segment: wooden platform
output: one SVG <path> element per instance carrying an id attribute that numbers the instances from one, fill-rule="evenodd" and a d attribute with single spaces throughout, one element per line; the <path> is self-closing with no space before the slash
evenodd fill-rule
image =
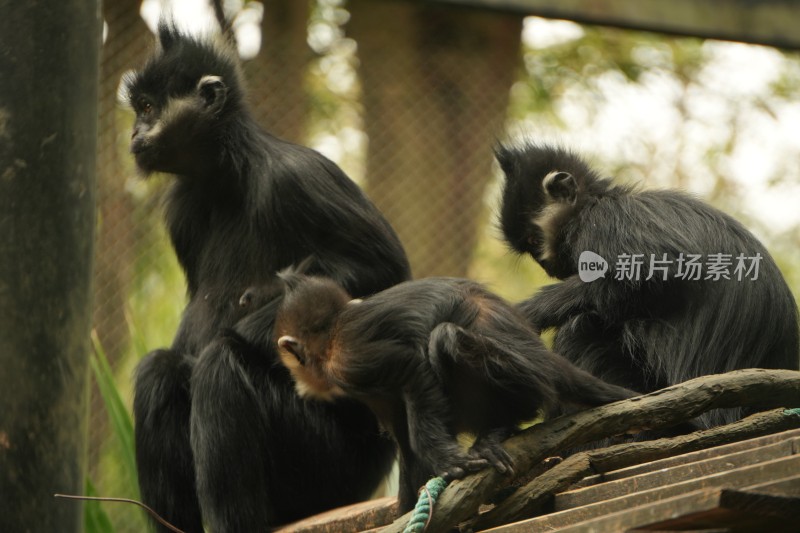
<path id="1" fill-rule="evenodd" d="M 573 489 L 556 495 L 554 501 L 555 513 L 487 530 L 499 533 L 542 531 L 574 532 L 661 531 L 712 530 L 717 531 L 800 532 L 800 429 L 777 434 L 652 462 L 586 479 Z"/>
<path id="2" fill-rule="evenodd" d="M 800 428 L 775 434 L 666 458 L 584 478 L 565 491 L 555 495 L 551 513 L 487 530 L 494 533 L 531 532 L 576 532 L 663 531 L 800 532 Z M 384 498 L 331 511 L 278 529 L 282 533 L 326 533 L 377 530 L 390 523 L 396 514 L 395 498 Z"/>

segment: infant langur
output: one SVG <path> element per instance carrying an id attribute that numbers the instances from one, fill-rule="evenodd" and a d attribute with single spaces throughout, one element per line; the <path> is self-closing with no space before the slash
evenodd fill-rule
<path id="1" fill-rule="evenodd" d="M 281 359 L 291 373 L 301 396 L 331 401 L 343 396 L 354 398 L 367 404 L 395 439 L 400 451 L 400 510 L 412 508 L 417 489 L 435 474 L 452 480 L 492 464 L 501 473 L 512 473 L 512 460 L 500 444 L 523 422 L 551 412 L 568 402 L 584 406 L 597 406 L 637 395 L 632 391 L 609 384 L 571 365 L 566 359 L 550 352 L 516 309 L 478 284 L 464 279 L 435 278 L 406 282 L 362 300 L 354 300 L 333 280 L 286 271 L 280 275 L 286 285 L 284 300 L 276 318 L 276 337 Z M 455 437 L 459 432 L 470 432 L 478 438 L 468 452 L 462 451 Z"/>

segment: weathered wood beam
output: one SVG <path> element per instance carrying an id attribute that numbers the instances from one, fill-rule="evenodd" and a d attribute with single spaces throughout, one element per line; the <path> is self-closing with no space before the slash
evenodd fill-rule
<path id="1" fill-rule="evenodd" d="M 751 0 L 509 0 L 432 0 L 438 2 L 506 11 L 549 18 L 573 20 L 580 23 L 602 25 L 680 35 L 763 44 L 788 49 L 800 49 L 800 32 L 796 31 L 800 23 L 800 2 L 789 0 L 763 0 L 755 2 Z"/>
<path id="2" fill-rule="evenodd" d="M 711 409 L 744 406 L 767 408 L 800 405 L 800 371 L 750 369 L 698 378 L 642 396 L 558 418 L 531 428 L 505 442 L 505 448 L 514 460 L 518 472 L 524 472 L 547 457 L 555 455 L 560 451 L 603 438 L 624 433 L 632 428 L 655 428 L 667 427 L 695 417 Z M 451 483 L 439 499 L 427 530 L 430 533 L 445 532 L 476 513 L 479 507 L 507 478 L 492 469 L 487 469 L 463 479 Z M 386 533 L 403 530 L 411 515 L 407 514 L 385 529 Z"/>
<path id="3" fill-rule="evenodd" d="M 791 432 L 757 438 L 753 437 L 792 428 L 800 427 L 800 416 L 786 416 L 783 408 L 752 415 L 735 423 L 695 432 L 691 434 L 642 442 L 627 443 L 576 454 L 534 479 L 490 511 L 481 515 L 468 524 L 477 531 L 540 514 L 548 509 L 552 503 L 553 495 L 570 487 L 578 480 L 595 473 L 595 482 L 603 482 L 607 476 L 612 480 L 627 479 L 631 476 L 686 465 L 687 461 L 703 461 L 719 455 L 733 454 L 786 441 L 793 437 L 800 437 L 800 432 Z M 736 444 L 718 445 L 742 440 Z M 610 470 L 613 475 L 605 476 Z"/>
<path id="4" fill-rule="evenodd" d="M 794 455 L 800 445 L 800 439 L 796 438 L 753 449 L 673 467 L 668 469 L 637 475 L 633 479 L 629 478 L 603 483 L 593 486 L 571 490 L 558 494 L 555 501 L 555 511 L 562 511 L 590 505 L 616 498 L 622 501 L 628 496 L 639 492 L 657 489 L 686 482 L 695 482 L 699 479 L 717 474 L 728 473 L 732 470 L 741 470 L 756 465 Z"/>

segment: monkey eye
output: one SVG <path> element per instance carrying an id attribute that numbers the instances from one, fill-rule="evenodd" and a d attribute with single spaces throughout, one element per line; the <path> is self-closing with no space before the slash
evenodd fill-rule
<path id="1" fill-rule="evenodd" d="M 141 115 L 146 116 L 152 112 L 153 108 L 152 104 L 148 100 L 144 99 L 139 99 L 138 105 L 139 111 Z"/>

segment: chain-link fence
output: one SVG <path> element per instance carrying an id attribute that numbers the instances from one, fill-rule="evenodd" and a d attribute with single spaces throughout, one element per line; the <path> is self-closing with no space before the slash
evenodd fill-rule
<path id="1" fill-rule="evenodd" d="M 687 139 L 680 123 L 697 132 L 699 121 L 690 102 L 701 84 L 708 51 L 699 40 L 670 41 L 611 30 L 569 30 L 570 38 L 581 35 L 579 43 L 558 45 L 558 31 L 546 53 L 521 53 L 522 16 L 403 0 L 350 0 L 344 9 L 341 0 L 268 0 L 264 3 L 260 54 L 244 63 L 251 107 L 261 123 L 275 135 L 320 149 L 358 182 L 395 227 L 406 248 L 415 277 L 435 275 L 467 276 L 490 283 L 505 296 L 519 300 L 544 279 L 530 261 L 516 261 L 507 253 L 494 226 L 498 175 L 492 161 L 492 146 L 507 136 L 509 117 L 537 116 L 535 128 L 570 120 L 585 131 L 602 124 L 603 113 L 590 111 L 606 98 L 603 86 L 629 87 L 646 74 L 668 77 L 685 91 L 671 98 L 681 113 L 673 138 Z M 122 395 L 130 402 L 131 376 L 137 362 L 147 351 L 170 344 L 185 303 L 185 283 L 162 225 L 160 199 L 170 176 L 138 177 L 127 148 L 132 116 L 116 103 L 116 90 L 122 73 L 141 64 L 153 48 L 153 36 L 139 15 L 140 0 L 119 0 L 103 4 L 108 31 L 103 51 L 98 164 L 99 193 L 94 325 L 99 342 L 109 357 Z M 632 126 L 630 135 L 608 149 L 628 163 L 628 172 L 638 177 L 667 172 L 670 178 L 697 175 L 703 168 L 712 170 L 714 201 L 736 205 L 738 194 L 716 160 L 697 158 L 682 164 L 678 155 L 699 153 L 698 147 L 677 143 L 670 158 L 663 157 L 664 144 Z M 89 475 L 102 495 L 133 496 L 135 484 L 117 459 L 120 450 L 98 392 L 93 389 L 91 403 Z M 140 510 L 130 507 L 106 507 L 118 531 L 141 531 L 143 524 Z M 717 144 L 727 150 L 738 142 L 736 122 Z M 763 98 L 753 98 L 753 109 L 768 105 Z M 747 106 L 737 95 L 736 106 Z M 741 116 L 733 106 L 731 117 Z"/>
<path id="2" fill-rule="evenodd" d="M 253 111 L 265 127 L 278 136 L 315 147 L 339 163 L 366 191 L 396 228 L 408 252 L 415 275 L 467 275 L 477 243 L 490 215 L 484 201 L 492 173 L 492 146 L 503 133 L 509 90 L 518 70 L 521 17 L 400 2 L 355 1 L 348 5 L 349 13 L 334 2 L 309 3 L 277 0 L 265 2 L 261 54 L 243 64 Z M 141 64 L 153 47 L 153 37 L 139 15 L 138 0 L 106 3 L 104 13 L 108 31 L 104 47 L 98 165 L 99 205 L 94 324 L 99 342 L 112 363 L 123 396 L 129 400 L 133 367 L 145 352 L 170 343 L 185 300 L 185 284 L 161 224 L 160 196 L 170 177 L 157 175 L 145 181 L 136 175 L 127 147 L 132 116 L 118 105 L 114 96 L 122 73 Z M 89 475 L 102 495 L 130 496 L 132 481 L 113 459 L 119 450 L 97 390 L 92 391 Z M 142 526 L 139 509 L 107 506 L 118 531 L 138 531 Z"/>

